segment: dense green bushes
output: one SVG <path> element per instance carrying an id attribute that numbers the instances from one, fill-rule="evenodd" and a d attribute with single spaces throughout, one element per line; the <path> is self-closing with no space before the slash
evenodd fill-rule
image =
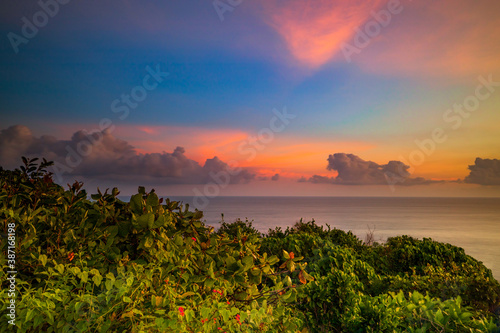
<path id="1" fill-rule="evenodd" d="M 175 202 L 162 202 L 154 192 L 147 193 L 143 187 L 127 204 L 117 199 L 118 190 L 95 194 L 90 201 L 78 182 L 66 190 L 53 183 L 49 174 L 43 170 L 47 163 L 38 168 L 25 161 L 27 165 L 24 170 L 7 171 L 0 170 L 0 216 L 5 230 L 8 225 L 15 225 L 16 239 L 16 268 L 17 272 L 16 323 L 19 332 L 83 331 L 100 332 L 204 332 L 221 331 L 264 332 L 293 331 L 303 325 L 286 304 L 296 300 L 297 288 L 291 285 L 289 274 L 306 274 L 297 258 L 286 258 L 280 262 L 279 257 L 260 254 L 256 235 L 241 234 L 235 238 L 216 234 L 200 220 L 202 212 L 193 212 Z M 1 266 L 7 265 L 6 243 L 2 242 Z M 0 322 L 1 332 L 11 328 L 6 319 Z M 2 299 L 8 299 L 5 284 L 0 292 Z M 7 275 L 2 271 L 2 282 Z M 4 301 L 2 311 L 7 309 Z"/>
<path id="2" fill-rule="evenodd" d="M 500 286 L 488 269 L 456 247 L 427 239 L 419 240 L 406 236 L 391 238 L 384 244 L 366 245 L 350 232 L 319 226 L 313 222 L 301 222 L 284 231 L 277 228 L 262 236 L 248 221 L 224 222 L 216 233 L 201 221 L 202 213 L 163 199 L 141 187 L 128 203 L 117 200 L 118 190 L 94 193 L 89 201 L 81 183 L 76 182 L 66 190 L 52 182 L 51 175 L 44 170 L 51 163 L 43 161 L 39 166 L 26 159 L 24 169 L 11 171 L 0 170 L 0 218 L 5 232 L 8 225 L 15 225 L 16 241 L 16 330 L 23 332 L 276 332 L 498 332 L 499 317 L 493 314 L 500 304 Z M 7 265 L 7 244 L 2 240 L 1 264 Z M 5 317 L 0 323 L 0 331 L 12 328 Z M 0 293 L 2 299 L 9 300 L 5 282 Z M 3 269 L 2 282 L 7 277 Z M 1 312 L 6 313 L 6 301 Z"/>
<path id="3" fill-rule="evenodd" d="M 350 232 L 321 227 L 310 222 L 300 223 L 284 232 L 272 229 L 263 240 L 261 248 L 276 253 L 280 248 L 293 250 L 305 256 L 308 263 L 307 270 L 315 280 L 307 284 L 301 292 L 305 296 L 294 305 L 300 312 L 308 329 L 315 332 L 500 332 L 498 311 L 500 303 L 500 285 L 484 265 L 466 254 L 463 249 L 427 239 L 421 240 L 406 236 L 389 238 L 385 244 L 365 245 Z M 300 233 L 299 229 L 308 231 Z"/>
<path id="4" fill-rule="evenodd" d="M 468 255 L 460 248 L 428 239 L 420 240 L 406 236 L 390 238 L 383 244 L 366 245 L 350 232 L 319 226 L 313 222 L 300 222 L 284 231 L 280 228 L 272 229 L 261 239 L 261 252 L 278 253 L 284 249 L 305 257 L 308 264 L 306 270 L 315 279 L 301 289 L 299 300 L 293 305 L 307 328 L 312 332 L 498 332 L 500 319 L 497 312 L 500 304 L 500 285 L 484 265 Z M 245 228 L 253 228 L 248 222 Z M 239 227 L 244 222 L 238 221 Z"/>

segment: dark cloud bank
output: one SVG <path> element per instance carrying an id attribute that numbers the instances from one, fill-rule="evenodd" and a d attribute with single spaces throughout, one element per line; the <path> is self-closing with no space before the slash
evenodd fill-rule
<path id="1" fill-rule="evenodd" d="M 329 156 L 328 161 L 327 169 L 338 173 L 336 177 L 328 177 L 315 175 L 307 180 L 302 178 L 298 181 L 302 182 L 307 181 L 313 183 L 327 183 L 341 185 L 404 185 L 408 186 L 413 185 L 425 185 L 439 182 L 437 181 L 428 180 L 421 177 L 414 178 L 410 177 L 410 173 L 408 171 L 409 167 L 402 162 L 398 161 L 391 161 L 386 164 L 381 165 L 371 161 L 366 161 L 355 155 L 342 153 L 337 153 Z"/>
<path id="2" fill-rule="evenodd" d="M 488 185 L 500 185 L 500 159 L 486 159 L 476 158 L 474 165 L 469 165 L 470 174 L 464 179 L 464 182 L 473 184 Z"/>
<path id="3" fill-rule="evenodd" d="M 439 181 L 431 180 L 420 177 L 413 178 L 407 169 L 411 168 L 400 161 L 390 161 L 386 164 L 381 165 L 371 161 L 366 161 L 355 155 L 342 153 L 337 153 L 329 156 L 327 170 L 338 172 L 336 177 L 328 177 L 317 175 L 312 176 L 308 179 L 302 177 L 298 182 L 325 183 L 343 185 L 400 185 L 404 186 L 421 185 L 425 185 L 439 183 L 444 183 L 444 181 Z M 471 171 L 470 175 L 465 178 L 465 182 L 484 185 L 500 185 L 500 160 L 490 160 L 477 158 L 475 164 L 468 167 Z"/>
<path id="4" fill-rule="evenodd" d="M 13 168 L 19 166 L 21 156 L 36 157 L 42 157 L 57 162 L 53 171 L 58 179 L 61 175 L 80 176 L 91 178 L 101 178 L 121 180 L 152 180 L 158 183 L 167 184 L 203 184 L 213 181 L 214 177 L 227 170 L 232 170 L 229 180 L 232 184 L 250 182 L 256 175 L 247 169 L 232 169 L 224 162 L 217 157 L 206 160 L 203 167 L 197 162 L 186 157 L 184 148 L 178 147 L 171 153 L 166 152 L 146 154 L 138 154 L 133 147 L 125 141 L 116 138 L 108 131 L 97 132 L 90 134 L 83 131 L 76 132 L 70 140 L 59 140 L 52 136 L 42 136 L 38 138 L 32 135 L 30 129 L 24 126 L 19 125 L 0 131 L 0 165 L 6 168 Z"/>

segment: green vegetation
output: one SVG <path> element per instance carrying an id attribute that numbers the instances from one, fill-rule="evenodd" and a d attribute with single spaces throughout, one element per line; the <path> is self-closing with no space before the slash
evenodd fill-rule
<path id="1" fill-rule="evenodd" d="M 13 171 L 0 169 L 0 218 L 3 222 L 3 233 L 15 225 L 16 245 L 16 323 L 18 332 L 327 332 L 499 332 L 500 286 L 486 267 L 456 247 L 427 239 L 419 240 L 407 236 L 391 238 L 384 244 L 366 245 L 351 233 L 319 226 L 315 222 L 299 223 L 285 231 L 277 228 L 262 236 L 248 221 L 224 222 L 217 232 L 202 222 L 202 213 L 173 201 L 160 199 L 153 190 L 148 193 L 142 186 L 128 203 L 118 200 L 118 189 L 93 194 L 90 199 L 77 181 L 66 190 L 53 182 L 46 168 L 52 163 L 23 159 L 25 166 Z M 6 277 L 8 258 L 7 243 L 2 237 L 0 260 L 2 264 L 2 314 L 7 313 L 8 291 Z M 3 315 L 0 331 L 12 329 L 7 317 Z"/>

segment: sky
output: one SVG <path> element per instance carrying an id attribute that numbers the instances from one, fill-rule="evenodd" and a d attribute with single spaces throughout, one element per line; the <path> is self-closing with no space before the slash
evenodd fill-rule
<path id="1" fill-rule="evenodd" d="M 500 196 L 500 27 L 498 23 L 499 1 L 489 0 L 474 2 L 463 0 L 384 1 L 378 0 L 269 0 L 97 1 L 57 0 L 21 1 L 5 0 L 0 5 L 0 166 L 11 169 L 21 165 L 21 156 L 42 157 L 55 161 L 54 180 L 63 185 L 82 180 L 89 192 L 118 186 L 124 194 L 132 194 L 142 185 L 165 195 L 196 195 L 210 197 L 221 195 L 341 196 Z"/>

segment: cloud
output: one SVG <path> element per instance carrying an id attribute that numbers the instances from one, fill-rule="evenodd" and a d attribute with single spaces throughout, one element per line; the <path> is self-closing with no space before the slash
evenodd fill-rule
<path id="1" fill-rule="evenodd" d="M 336 177 L 329 177 L 317 175 L 311 177 L 306 181 L 317 184 L 324 183 L 343 185 L 423 185 L 436 183 L 439 181 L 428 180 L 421 177 L 411 178 L 408 171 L 409 167 L 402 162 L 398 161 L 389 161 L 387 164 L 381 165 L 371 161 L 366 161 L 353 154 L 337 153 L 329 156 L 327 170 L 338 172 Z M 299 179 L 300 183 L 305 180 Z"/>
<path id="2" fill-rule="evenodd" d="M 355 29 L 363 24 L 370 16 L 371 11 L 380 7 L 386 1 L 378 0 L 342 0 L 338 1 L 324 0 L 305 1 L 301 0 L 288 0 L 284 2 L 279 0 L 263 0 L 262 5 L 265 11 L 264 15 L 268 24 L 280 34 L 286 43 L 292 55 L 300 62 L 314 68 L 321 66 L 330 60 L 340 49 L 341 44 L 350 40 L 355 33 Z"/>
<path id="3" fill-rule="evenodd" d="M 474 165 L 469 165 L 470 174 L 464 179 L 465 184 L 466 183 L 484 185 L 500 185 L 500 159 L 486 159 L 476 158 Z"/>
<path id="4" fill-rule="evenodd" d="M 17 125 L 0 131 L 0 160 L 3 167 L 12 168 L 19 166 L 21 156 L 36 157 L 43 157 L 56 162 L 55 173 L 57 177 L 64 173 L 70 176 L 80 176 L 88 178 L 100 178 L 122 180 L 152 181 L 163 184 L 202 184 L 210 182 L 224 171 L 230 169 L 228 165 L 217 157 L 206 160 L 203 166 L 186 156 L 184 148 L 178 147 L 171 153 L 166 152 L 139 154 L 128 142 L 114 137 L 109 130 L 98 132 L 89 133 L 82 131 L 75 132 L 70 140 L 59 140 L 52 136 L 35 137 L 27 126 Z M 229 183 L 248 183 L 256 176 L 247 169 L 242 168 L 239 172 L 233 172 L 229 179 Z"/>
<path id="5" fill-rule="evenodd" d="M 331 61 L 346 62 L 341 46 L 348 44 L 355 47 L 355 39 L 360 30 L 366 33 L 367 22 L 376 22 L 374 12 L 388 9 L 389 3 L 398 4 L 402 11 L 392 16 L 388 24 L 380 25 L 380 33 L 369 39 L 369 43 L 351 56 L 353 61 L 365 71 L 385 74 L 439 77 L 446 76 L 456 77 L 500 71 L 500 64 L 497 60 L 500 49 L 500 44 L 491 42 L 500 38 L 500 26 L 497 22 L 497 14 L 500 9 L 500 2 L 473 2 L 466 0 L 420 1 L 342 0 L 335 1 L 327 0 L 304 1 L 300 0 L 260 0 L 261 6 L 264 10 L 262 17 L 282 38 L 286 44 L 291 55 L 303 65 L 313 68 L 317 68 Z"/>
<path id="6" fill-rule="evenodd" d="M 280 177 L 280 174 L 276 174 L 272 176 L 271 179 L 273 181 L 278 181 Z"/>
<path id="7" fill-rule="evenodd" d="M 472 2 L 467 0 L 427 1 L 402 2 L 404 11 L 393 19 L 388 27 L 384 29 L 379 37 L 375 39 L 358 55 L 353 56 L 354 61 L 365 70 L 371 72 L 388 74 L 439 77 L 451 77 L 476 76 L 482 73 L 497 72 L 500 68 L 498 57 L 500 50 L 500 44 L 490 42 L 499 39 L 500 31 L 497 14 L 500 9 L 500 2 Z"/>
<path id="8" fill-rule="evenodd" d="M 336 181 L 334 177 L 329 177 L 317 175 L 313 175 L 313 176 L 308 179 L 308 180 L 304 177 L 300 179 L 299 178 L 299 182 L 303 182 L 307 181 L 312 183 L 319 184 L 327 183 L 334 184 L 336 183 Z"/>

